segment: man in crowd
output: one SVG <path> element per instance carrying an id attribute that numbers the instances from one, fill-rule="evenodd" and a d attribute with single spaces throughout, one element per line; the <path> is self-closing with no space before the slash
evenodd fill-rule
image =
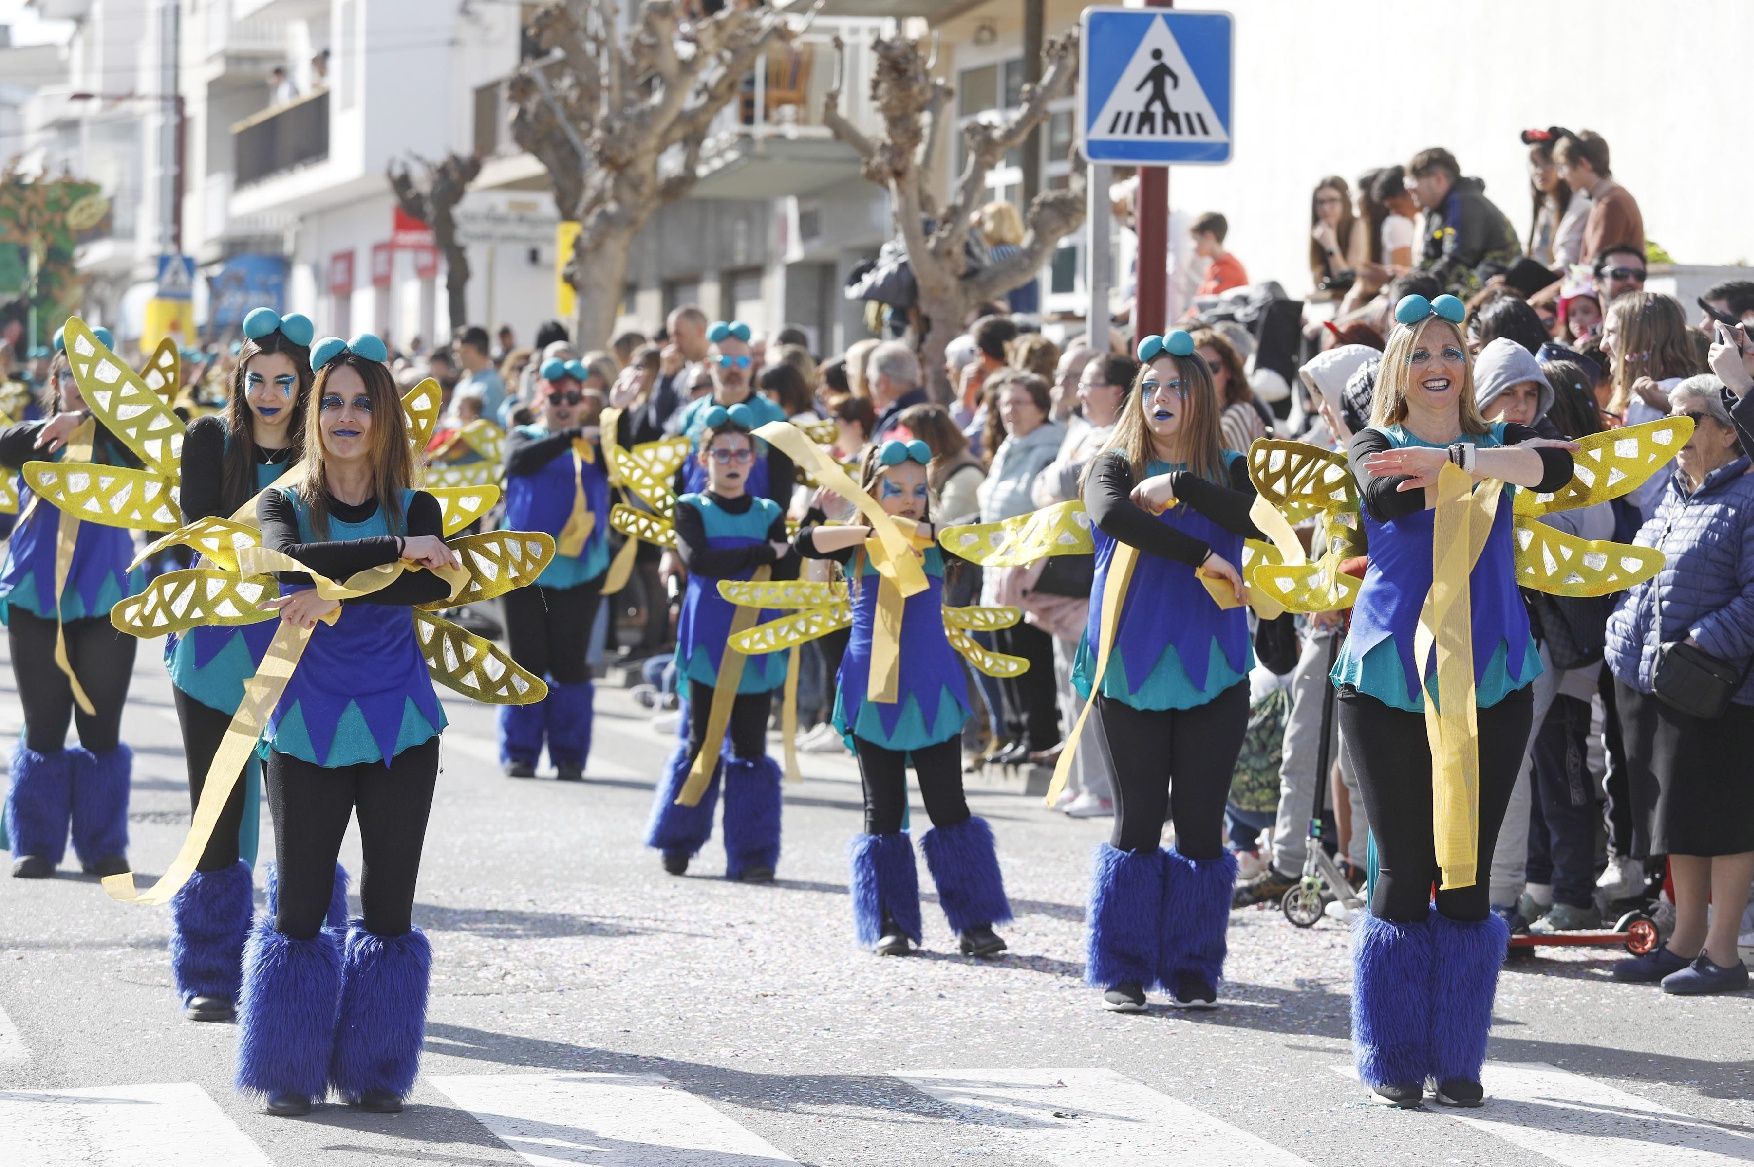
<path id="1" fill-rule="evenodd" d="M 1585 129 L 1574 136 L 1562 136 L 1554 148 L 1553 157 L 1558 178 L 1572 189 L 1586 192 L 1591 200 L 1591 209 L 1585 224 L 1581 254 L 1588 256 L 1600 254 L 1609 247 L 1627 247 L 1643 255 L 1646 243 L 1641 212 L 1634 196 L 1611 177 L 1609 146 L 1599 134 Z"/>
<path id="2" fill-rule="evenodd" d="M 1486 265 L 1506 270 L 1521 254 L 1515 230 L 1501 210 L 1485 196 L 1483 179 L 1461 176 L 1458 162 L 1447 149 L 1431 147 L 1416 154 L 1406 166 L 1405 185 L 1425 214 L 1423 247 L 1416 265 L 1439 279 L 1446 289 L 1465 296 L 1478 289 L 1487 274 L 1479 270 Z"/>
<path id="3" fill-rule="evenodd" d="M 1647 277 L 1647 267 L 1643 250 L 1629 245 L 1615 244 L 1597 254 L 1593 266 L 1596 287 L 1604 310 L 1613 299 L 1626 291 L 1642 291 Z"/>
<path id="4" fill-rule="evenodd" d="M 457 337 L 456 352 L 458 362 L 463 371 L 453 394 L 453 400 L 466 396 L 478 397 L 481 403 L 481 416 L 497 420 L 506 396 L 505 385 L 491 359 L 490 339 L 486 329 L 478 325 L 472 325 L 461 330 Z"/>
<path id="5" fill-rule="evenodd" d="M 868 359 L 870 397 L 877 412 L 877 422 L 872 434 L 872 441 L 883 441 L 895 427 L 900 413 L 911 406 L 929 404 L 929 396 L 921 385 L 922 377 L 917 357 L 908 342 L 893 340 L 882 343 L 873 351 Z"/>
<path id="6" fill-rule="evenodd" d="M 1714 285 L 1705 292 L 1701 299 L 1714 310 L 1747 323 L 1754 314 L 1754 282 L 1731 280 Z M 1698 325 L 1701 332 L 1710 339 L 1716 340 L 1716 322 L 1710 314 L 1702 311 Z"/>

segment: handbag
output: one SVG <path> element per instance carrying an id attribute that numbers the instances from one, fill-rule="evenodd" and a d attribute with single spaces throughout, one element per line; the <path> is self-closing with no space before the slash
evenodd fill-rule
<path id="1" fill-rule="evenodd" d="M 1662 604 L 1659 578 L 1651 582 L 1656 590 L 1655 634 L 1659 637 L 1652 680 L 1653 694 L 1670 708 L 1702 720 L 1713 720 L 1722 717 L 1742 683 L 1747 669 L 1738 670 L 1730 663 L 1686 641 L 1662 642 Z"/>

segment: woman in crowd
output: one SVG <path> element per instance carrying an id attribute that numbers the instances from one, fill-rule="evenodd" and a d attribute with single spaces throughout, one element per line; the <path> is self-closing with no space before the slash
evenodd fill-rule
<path id="1" fill-rule="evenodd" d="M 1574 192 L 1558 175 L 1553 156 L 1556 143 L 1570 132 L 1558 127 L 1524 131 L 1521 140 L 1527 146 L 1532 212 L 1525 254 L 1547 268 L 1561 271 L 1580 261 L 1584 226 L 1587 220 L 1590 202 L 1587 192 Z"/>
<path id="2" fill-rule="evenodd" d="M 1636 542 L 1663 551 L 1667 565 L 1658 575 L 1626 592 L 1608 623 L 1607 662 L 1614 676 L 1617 710 L 1628 757 L 1635 834 L 1643 834 L 1650 855 L 1668 854 L 1677 921 L 1667 943 L 1646 956 L 1619 961 L 1612 971 L 1616 980 L 1661 983 L 1665 992 L 1687 995 L 1737 991 L 1749 986 L 1748 968 L 1737 956 L 1737 932 L 1754 874 L 1754 718 L 1754 477 L 1715 375 L 1684 379 L 1670 394 L 1671 415 L 1692 417 L 1695 431 L 1679 454 L 1669 487 Z M 1708 656 L 1723 674 L 1727 702 L 1719 713 L 1688 699 L 1688 691 L 1669 683 L 1664 658 L 1689 651 Z"/>
<path id="3" fill-rule="evenodd" d="M 225 412 L 196 419 L 188 428 L 182 449 L 179 502 L 185 522 L 232 516 L 299 462 L 312 375 L 309 352 L 315 329 L 309 319 L 296 313 L 283 318 L 262 306 L 244 317 L 242 344 Z M 230 1021 L 240 987 L 243 949 L 254 914 L 252 866 L 239 856 L 246 804 L 245 782 L 259 781 L 252 772 L 234 788 L 192 876 L 172 900 L 171 967 L 187 1018 L 198 1021 Z M 273 621 L 240 627 L 200 626 L 175 639 L 167 660 L 184 747 L 192 809 L 198 806 L 210 766 L 275 631 Z"/>
<path id="4" fill-rule="evenodd" d="M 1022 218 L 1016 206 L 1007 200 L 999 199 L 983 204 L 976 213 L 976 226 L 988 246 L 993 264 L 1002 262 L 1020 253 L 1025 234 Z M 1040 292 L 1037 280 L 1033 278 L 1005 294 L 1009 309 L 1012 313 L 1030 315 L 1040 311 Z"/>
<path id="5" fill-rule="evenodd" d="M 505 523 L 511 529 L 548 533 L 556 538 L 556 553 L 533 584 L 510 592 L 504 598 L 507 646 L 515 662 L 548 682 L 548 694 L 542 703 L 501 706 L 499 718 L 499 753 L 507 777 L 533 778 L 544 744 L 561 781 L 581 781 L 590 750 L 594 715 L 594 690 L 586 657 L 609 562 L 608 544 L 609 489 L 598 442 L 597 422 L 603 406 L 599 372 L 578 361 L 554 361 L 544 364 L 537 385 L 538 424 L 514 427 L 508 436 L 505 463 Z"/>
<path id="6" fill-rule="evenodd" d="M 132 753 L 120 739 L 120 724 L 133 670 L 135 640 L 110 626 L 110 606 L 144 586 L 144 573 L 128 570 L 134 547 L 126 529 L 78 521 L 19 483 L 20 512 L 0 575 L 0 619 L 7 624 L 11 662 L 24 725 L 12 757 L 6 816 L 15 879 L 53 877 L 70 835 L 83 871 L 108 876 L 130 870 L 125 857 Z M 62 333 L 57 332 L 43 402 L 44 418 L 0 428 L 0 465 L 15 472 L 27 462 L 68 460 L 137 468 L 139 459 L 91 416 L 72 373 Z M 65 582 L 57 595 L 57 544 L 68 527 L 74 542 Z M 65 749 L 70 724 L 77 730 L 79 748 Z M 106 329 L 93 332 L 106 348 L 113 343 Z"/>
<path id="7" fill-rule="evenodd" d="M 807 526 L 798 533 L 797 548 L 805 557 L 834 559 L 845 565 L 853 591 L 854 616 L 850 641 L 838 671 L 834 722 L 857 756 L 864 794 L 864 833 L 855 838 L 851 853 L 853 902 L 858 939 L 880 955 L 904 955 L 922 936 L 916 866 L 903 822 L 907 808 L 906 771 L 911 762 L 933 827 L 919 840 L 946 916 L 964 955 L 991 957 L 1007 948 L 992 926 L 1012 918 L 988 822 L 970 813 L 962 787 L 958 743 L 969 712 L 963 663 L 946 638 L 943 620 L 944 556 L 933 542 L 923 548 L 922 565 L 930 586 L 904 601 L 899 638 L 898 680 L 892 704 L 868 698 L 880 589 L 875 567 L 864 549 L 873 532 L 869 525 Z M 929 446 L 917 439 L 887 441 L 867 451 L 860 468 L 860 488 L 877 500 L 884 512 L 913 522 L 928 541 L 937 531 L 930 519 Z"/>
<path id="8" fill-rule="evenodd" d="M 1533 308 L 1522 298 L 1508 289 L 1494 287 L 1483 290 L 1473 298 L 1464 330 L 1470 355 L 1477 358 L 1487 345 L 1501 337 L 1513 340 L 1531 356 L 1550 340 L 1550 334 Z"/>
<path id="9" fill-rule="evenodd" d="M 1253 440 L 1267 435 L 1267 425 L 1255 403 L 1255 397 L 1244 369 L 1243 359 L 1229 340 L 1215 329 L 1201 327 L 1192 333 L 1198 355 L 1206 364 L 1220 403 L 1220 434 L 1223 448 L 1245 453 Z"/>
<path id="10" fill-rule="evenodd" d="M 684 694 L 686 738 L 678 743 L 658 788 L 645 844 L 661 851 L 665 871 L 681 876 L 709 837 L 722 778 L 725 803 L 724 828 L 728 879 L 746 882 L 771 882 L 780 850 L 781 771 L 767 753 L 766 732 L 773 693 L 785 682 L 787 654 L 778 652 L 741 657 L 741 672 L 726 699 L 732 701 L 727 726 L 733 756 L 719 760 L 703 793 L 693 807 L 678 803 L 698 754 L 706 744 L 715 689 L 730 682 L 722 676 L 731 655 L 727 644 L 735 607 L 717 591 L 719 581 L 796 577 L 797 559 L 788 540 L 785 513 L 775 501 L 751 492 L 757 442 L 751 431 L 760 421 L 750 408 L 742 405 L 705 411 L 698 457 L 707 482 L 705 491 L 681 495 L 676 504 L 675 525 L 678 553 L 689 574 L 677 625 L 676 668 Z"/>
<path id="11" fill-rule="evenodd" d="M 1354 213 L 1349 187 L 1344 177 L 1330 176 L 1322 179 L 1312 193 L 1309 262 L 1312 283 L 1318 299 L 1338 299 L 1349 285 L 1350 279 L 1369 258 L 1369 234 L 1360 224 Z"/>
<path id="12" fill-rule="evenodd" d="M 412 469 L 404 415 L 381 340 L 368 334 L 349 341 L 326 337 L 311 349 L 315 373 L 303 440 L 304 471 L 262 494 L 256 507 L 264 546 L 337 583 L 363 570 L 399 562 L 408 569 L 379 591 L 343 602 L 326 598 L 302 572 L 283 576 L 284 595 L 272 603 L 285 623 L 311 630 L 309 642 L 269 721 L 266 780 L 277 848 L 278 896 L 275 913 L 258 921 L 247 942 L 239 1007 L 238 1086 L 265 1097 L 273 1115 L 306 1115 L 331 1086 L 351 1105 L 375 1112 L 398 1112 L 414 1081 L 422 1042 L 431 959 L 429 942 L 411 920 L 420 859 L 438 770 L 439 737 L 446 723 L 415 633 L 411 607 L 444 599 L 451 589 L 433 570 L 460 567 L 458 556 L 443 543 L 440 509 L 431 495 L 411 489 Z M 342 836 L 357 813 L 363 857 L 362 912 L 342 938 L 324 933 Z"/>
<path id="13" fill-rule="evenodd" d="M 1160 984 L 1179 1008 L 1210 1008 L 1216 1004 L 1237 860 L 1223 845 L 1226 802 L 1249 711 L 1248 672 L 1252 664 L 1247 614 L 1240 606 L 1221 609 L 1202 579 L 1238 602 L 1246 598 L 1239 570 L 1244 537 L 1259 535 L 1247 514 L 1255 494 L 1243 456 L 1220 445 L 1220 405 L 1209 370 L 1187 332 L 1147 337 L 1137 349 L 1142 366 L 1112 435 L 1086 472 L 1082 494 L 1094 525 L 1096 564 L 1089 621 L 1074 674 L 1082 694 L 1093 696 L 1113 767 L 1115 821 L 1110 841 L 1099 848 L 1088 916 L 1088 983 L 1104 990 L 1105 1008 L 1142 1012 L 1147 987 Z M 1130 571 L 1119 612 L 1105 610 L 1109 574 Z M 1174 822 L 1175 846 L 1160 849 L 1164 821 Z"/>
<path id="14" fill-rule="evenodd" d="M 815 408 L 808 381 L 795 364 L 783 362 L 764 367 L 756 381 L 759 391 L 783 412 L 788 420 L 796 422 L 810 422 L 820 419 Z"/>
<path id="15" fill-rule="evenodd" d="M 1658 292 L 1624 292 L 1609 304 L 1601 337 L 1602 350 L 1610 357 L 1612 393 L 1606 411 L 1629 426 L 1669 415 L 1669 393 L 1685 377 L 1705 371 L 1679 302 Z M 1643 519 L 1653 514 L 1666 489 L 1672 468 L 1666 466 L 1626 497 Z"/>
<path id="16" fill-rule="evenodd" d="M 1572 458 L 1563 444 L 1542 444 L 1530 429 L 1482 419 L 1461 329 L 1463 306 L 1452 296 L 1403 298 L 1377 379 L 1369 426 L 1353 436 L 1349 453 L 1360 490 L 1370 561 L 1334 675 L 1339 691 L 1339 725 L 1357 775 L 1380 862 L 1368 913 L 1359 916 L 1354 943 L 1353 1037 L 1361 1077 L 1377 1096 L 1397 1106 L 1420 1106 L 1427 1078 L 1435 1080 L 1440 1104 L 1478 1107 L 1483 1099 L 1480 1078 L 1498 972 L 1509 940 L 1506 923 L 1490 911 L 1487 879 L 1498 830 L 1528 742 L 1531 716 L 1529 685 L 1541 667 L 1516 581 L 1511 500 L 1501 498 L 1470 580 L 1473 685 L 1459 693 L 1436 693 L 1436 672 L 1414 660 L 1415 632 L 1433 576 L 1434 488 L 1445 465 L 1457 465 L 1474 480 L 1493 480 L 1552 492 L 1571 478 Z M 1440 868 L 1436 841 L 1467 826 L 1437 819 L 1425 700 L 1476 703 L 1478 780 L 1472 808 L 1474 871 L 1465 883 Z"/>

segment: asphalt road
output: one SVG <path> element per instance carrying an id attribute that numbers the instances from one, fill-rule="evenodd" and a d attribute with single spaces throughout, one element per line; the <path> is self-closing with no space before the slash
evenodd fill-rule
<path id="1" fill-rule="evenodd" d="M 988 964 L 962 958 L 928 895 L 926 952 L 908 959 L 875 959 L 852 943 L 844 847 L 860 821 L 851 759 L 805 756 L 806 781 L 787 789 L 781 877 L 771 888 L 727 884 L 716 839 L 685 879 L 668 878 L 641 842 L 654 780 L 668 747 L 623 692 L 603 688 L 587 782 L 507 781 L 495 765 L 492 711 L 454 698 L 415 915 L 434 946 L 432 1000 L 422 1078 L 403 1115 L 370 1117 L 330 1104 L 303 1121 L 271 1118 L 231 1089 L 235 1029 L 180 1020 L 166 962 L 166 911 L 113 904 L 89 878 L 0 882 L 0 1167 L 237 1164 L 569 1164 L 852 1167 L 878 1163 L 1007 1165 L 1200 1164 L 1723 1164 L 1754 1159 L 1754 997 L 1683 1000 L 1606 979 L 1614 952 L 1581 950 L 1511 967 L 1503 977 L 1481 1112 L 1392 1112 L 1370 1105 L 1348 1069 L 1349 958 L 1345 928 L 1329 920 L 1302 932 L 1265 909 L 1235 916 L 1223 1009 L 1206 1014 L 1107 1015 L 1082 980 L 1082 920 L 1092 853 L 1108 822 L 1066 820 L 997 781 L 972 792 L 973 808 L 993 822 L 1017 920 L 1002 929 L 1012 953 Z M 186 789 L 170 692 L 154 644 L 142 646 L 124 735 L 136 751 L 130 854 L 142 873 L 156 874 L 175 852 L 186 823 Z M 21 716 L 9 667 L 0 671 L 0 734 L 9 748 Z M 352 835 L 343 860 L 358 869 Z"/>

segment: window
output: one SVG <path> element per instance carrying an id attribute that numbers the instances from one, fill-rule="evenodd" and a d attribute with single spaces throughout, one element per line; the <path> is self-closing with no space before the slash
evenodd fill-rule
<path id="1" fill-rule="evenodd" d="M 960 72 L 958 84 L 958 113 L 960 117 L 967 118 L 998 107 L 999 85 L 999 67 L 994 64 Z"/>

